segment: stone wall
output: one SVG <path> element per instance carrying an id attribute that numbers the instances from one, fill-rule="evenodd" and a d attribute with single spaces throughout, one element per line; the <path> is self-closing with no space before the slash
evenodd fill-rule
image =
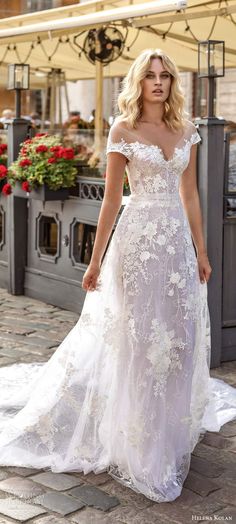
<path id="1" fill-rule="evenodd" d="M 218 117 L 220 116 L 226 119 L 232 120 L 236 122 L 236 95 L 235 91 L 236 79 L 236 69 L 229 69 L 225 71 L 225 76 L 218 79 L 217 82 L 217 105 L 216 112 Z"/>

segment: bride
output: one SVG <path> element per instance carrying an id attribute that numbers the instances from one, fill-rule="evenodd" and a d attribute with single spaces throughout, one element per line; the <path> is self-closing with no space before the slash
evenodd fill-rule
<path id="1" fill-rule="evenodd" d="M 85 473 L 106 471 L 120 483 L 157 502 L 173 501 L 179 496 L 190 466 L 191 453 L 206 431 L 218 431 L 222 425 L 236 417 L 236 390 L 221 380 L 210 378 L 210 319 L 207 300 L 207 285 L 212 271 L 203 237 L 202 218 L 196 179 L 196 162 L 197 144 L 201 139 L 193 123 L 187 119 L 178 70 L 172 59 L 159 49 L 146 49 L 136 58 L 124 80 L 118 100 L 119 114 L 109 132 L 107 148 L 107 171 L 105 193 L 100 212 L 92 257 L 81 286 L 87 291 L 80 319 L 46 364 L 16 364 L 0 369 L 1 401 L 0 465 L 47 468 L 54 472 L 76 471 Z M 108 246 L 108 241 L 121 204 L 125 168 L 128 173 L 131 193 Z"/>

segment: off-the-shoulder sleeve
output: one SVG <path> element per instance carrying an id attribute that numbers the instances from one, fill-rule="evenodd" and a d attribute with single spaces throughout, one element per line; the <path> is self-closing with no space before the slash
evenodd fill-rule
<path id="1" fill-rule="evenodd" d="M 191 145 L 195 144 L 201 141 L 201 138 L 198 132 L 196 127 L 193 122 L 189 121 L 188 120 L 187 131 L 187 137 L 190 142 Z"/>
<path id="2" fill-rule="evenodd" d="M 109 131 L 107 142 L 106 153 L 107 154 L 111 152 L 118 152 L 122 154 L 130 161 L 133 155 L 133 151 L 132 144 L 126 141 L 125 139 L 126 135 L 126 131 L 118 124 L 114 125 L 112 125 Z"/>
<path id="3" fill-rule="evenodd" d="M 195 131 L 192 134 L 190 138 L 190 141 L 192 145 L 197 143 L 201 141 L 201 138 L 196 128 L 195 127 Z"/>

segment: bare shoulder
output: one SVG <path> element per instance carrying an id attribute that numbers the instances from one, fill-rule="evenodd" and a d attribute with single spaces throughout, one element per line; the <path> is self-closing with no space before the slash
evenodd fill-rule
<path id="1" fill-rule="evenodd" d="M 191 120 L 185 119 L 184 124 L 185 129 L 193 132 L 196 131 L 196 127 L 194 123 Z"/>
<path id="2" fill-rule="evenodd" d="M 126 121 L 124 120 L 120 120 L 116 119 L 113 123 L 112 126 L 113 129 L 119 131 L 130 131 L 130 127 Z"/>
<path id="3" fill-rule="evenodd" d="M 130 129 L 126 121 L 120 120 L 115 120 L 112 125 L 110 129 L 110 135 L 112 140 L 118 142 L 122 140 L 126 141 L 130 141 L 129 140 Z"/>

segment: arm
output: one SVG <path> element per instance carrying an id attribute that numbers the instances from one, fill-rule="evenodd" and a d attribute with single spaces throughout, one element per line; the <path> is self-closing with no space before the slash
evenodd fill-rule
<path id="1" fill-rule="evenodd" d="M 121 205 L 123 192 L 123 181 L 126 163 L 127 161 L 126 157 L 122 154 L 118 152 L 113 152 L 108 154 L 107 161 L 105 191 L 103 200 L 100 211 L 95 239 L 90 265 L 95 264 L 100 265 L 104 253 L 115 221 Z"/>
<path id="2" fill-rule="evenodd" d="M 203 231 L 202 213 L 201 212 L 199 196 L 197 187 L 196 168 L 196 164 L 197 144 L 191 146 L 190 160 L 188 165 L 182 175 L 180 183 L 179 192 L 182 203 L 187 215 L 193 239 L 196 248 L 197 254 L 206 253 L 206 249 L 204 240 Z"/>
<path id="3" fill-rule="evenodd" d="M 189 164 L 183 173 L 181 178 L 179 190 L 180 197 L 188 219 L 194 243 L 197 253 L 197 257 L 199 265 L 199 273 L 201 282 L 203 282 L 206 277 L 207 282 L 212 271 L 207 256 L 207 250 L 205 244 L 203 232 L 203 223 L 199 195 L 197 186 L 196 165 L 197 145 L 193 144 L 191 148 Z"/>

